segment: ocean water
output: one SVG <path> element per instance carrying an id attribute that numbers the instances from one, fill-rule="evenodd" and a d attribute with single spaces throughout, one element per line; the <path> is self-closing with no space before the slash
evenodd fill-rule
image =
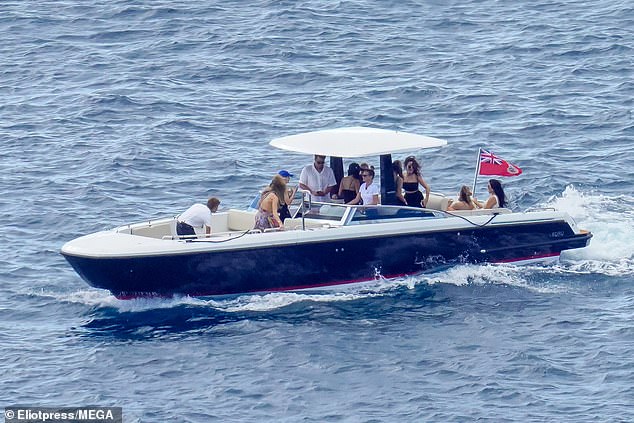
<path id="1" fill-rule="evenodd" d="M 512 1 L 474 0 L 462 2 L 282 1 L 109 1 L 62 1 L 4 1 L 0 3 L 0 95 L 0 208 L 3 218 L 0 239 L 0 406 L 121 406 L 126 422 L 182 421 L 291 422 L 621 422 L 634 421 L 634 9 L 630 1 Z M 271 138 L 312 130 L 359 125 L 401 130 L 448 139 L 446 148 L 416 153 L 432 190 L 451 194 L 473 179 L 476 151 L 481 145 L 522 167 L 524 175 L 503 180 L 514 208 L 551 207 L 566 211 L 595 235 L 589 248 L 565 253 L 554 266 L 461 266 L 419 277 L 378 281 L 363 287 L 320 294 L 247 295 L 229 299 L 192 298 L 121 300 L 84 284 L 58 252 L 63 243 L 78 236 L 125 223 L 172 215 L 212 194 L 221 197 L 223 207 L 242 207 L 279 168 L 298 172 L 311 158 L 270 149 Z M 485 196 L 483 180 L 475 194 Z"/>

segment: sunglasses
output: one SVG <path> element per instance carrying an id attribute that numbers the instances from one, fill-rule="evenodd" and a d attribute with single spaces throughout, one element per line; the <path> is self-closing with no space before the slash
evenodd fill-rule
<path id="1" fill-rule="evenodd" d="M 325 161 L 315 161 L 316 164 L 325 164 Z"/>

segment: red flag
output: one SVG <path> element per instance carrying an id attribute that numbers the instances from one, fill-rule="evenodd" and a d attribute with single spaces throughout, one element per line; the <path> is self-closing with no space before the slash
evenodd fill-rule
<path id="1" fill-rule="evenodd" d="M 506 161 L 486 150 L 480 148 L 480 158 L 479 175 L 486 175 L 505 176 L 509 177 L 513 176 L 517 176 L 522 173 L 522 169 L 517 166 Z"/>

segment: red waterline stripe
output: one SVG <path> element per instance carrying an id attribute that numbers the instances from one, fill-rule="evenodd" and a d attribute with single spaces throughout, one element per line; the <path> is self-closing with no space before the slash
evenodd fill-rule
<path id="1" fill-rule="evenodd" d="M 495 261 L 495 263 L 508 263 L 521 261 L 530 260 L 535 260 L 543 258 L 547 258 L 551 257 L 560 256 L 560 252 L 554 252 L 556 253 L 551 253 L 535 255 L 521 258 L 508 259 Z"/>
<path id="2" fill-rule="evenodd" d="M 379 280 L 380 278 L 375 276 L 370 278 L 364 278 L 341 281 L 328 282 L 316 284 L 295 286 L 289 287 L 268 289 L 267 292 L 280 292 L 316 288 L 334 286 L 344 285 Z M 382 275 L 380 276 L 386 279 L 389 279 L 414 275 L 421 272 L 413 272 L 411 273 L 405 273 L 386 275 Z"/>

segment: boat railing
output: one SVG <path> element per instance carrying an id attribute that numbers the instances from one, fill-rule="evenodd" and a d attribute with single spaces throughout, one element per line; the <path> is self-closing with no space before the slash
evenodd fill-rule
<path id="1" fill-rule="evenodd" d="M 337 202 L 325 202 L 313 201 L 308 192 L 302 192 L 302 200 L 296 218 L 289 219 L 285 224 L 286 230 L 303 230 L 326 229 L 352 225 L 374 223 L 378 221 L 402 221 L 400 220 L 460 217 L 461 212 L 449 212 L 437 209 L 413 207 L 402 205 L 350 205 Z M 269 228 L 264 230 L 252 229 L 245 231 L 236 231 L 214 232 L 210 234 L 203 234 L 183 236 L 164 236 L 163 239 L 182 240 L 186 241 L 197 240 L 203 241 L 231 237 L 236 235 L 269 233 L 280 232 L 281 228 Z M 511 210 L 504 210 L 505 213 Z"/>
<path id="2" fill-rule="evenodd" d="M 272 228 L 267 228 L 262 231 L 265 233 L 274 232 L 278 232 L 282 230 L 282 229 L 278 227 L 274 227 Z"/>
<path id="3" fill-rule="evenodd" d="M 477 216 L 497 214 L 510 214 L 514 212 L 510 209 L 506 208 L 500 208 L 488 209 L 478 208 L 480 209 L 462 210 L 454 210 L 440 211 L 448 216 L 456 216 L 460 217 L 465 216 Z"/>
<path id="4" fill-rule="evenodd" d="M 163 239 L 181 240 L 185 240 L 184 241 L 197 239 L 201 237 L 205 237 L 208 235 L 206 234 L 204 235 L 171 235 L 163 237 Z"/>
<path id="5" fill-rule="evenodd" d="M 155 238 L 162 238 L 166 228 L 168 228 L 176 218 L 176 216 L 167 216 L 138 222 L 130 223 L 113 228 L 114 231 L 118 233 L 123 233 L 133 235 L 145 236 Z"/>
<path id="6" fill-rule="evenodd" d="M 532 207 L 525 210 L 525 212 L 530 212 L 547 211 L 556 211 L 556 208 L 552 207 L 539 207 L 535 206 L 537 207 Z"/>
<path id="7" fill-rule="evenodd" d="M 262 231 L 258 229 L 253 229 L 246 231 L 236 231 L 234 230 L 230 231 L 214 232 L 210 234 L 181 235 L 166 235 L 161 238 L 163 240 L 181 240 L 185 241 L 192 240 L 201 240 L 217 238 L 224 238 L 244 235 L 245 233 L 250 234 L 262 233 Z"/>

